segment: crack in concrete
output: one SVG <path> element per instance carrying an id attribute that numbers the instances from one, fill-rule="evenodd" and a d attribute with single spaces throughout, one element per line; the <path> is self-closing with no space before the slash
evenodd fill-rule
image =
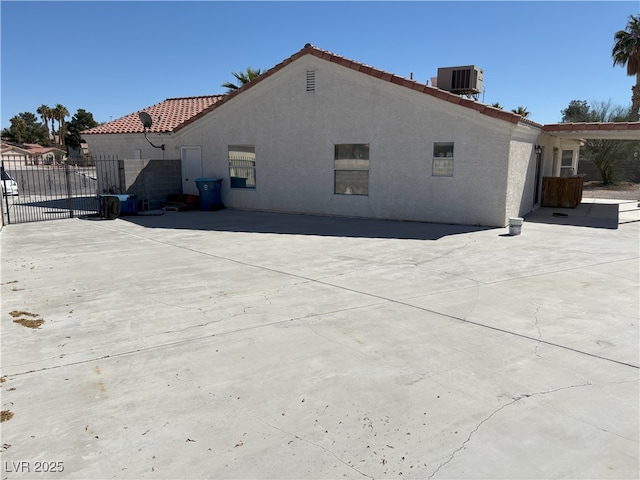
<path id="1" fill-rule="evenodd" d="M 206 314 L 208 310 L 205 310 L 205 309 L 201 307 L 187 306 L 176 303 L 171 303 L 157 300 L 153 300 L 157 303 L 161 305 L 165 305 L 165 306 L 178 308 L 186 310 L 196 310 L 200 312 L 202 314 Z M 216 303 L 214 300 L 213 304 L 215 305 Z"/>
<path id="2" fill-rule="evenodd" d="M 610 431 L 588 422 L 584 420 L 579 419 L 572 416 L 568 416 L 573 420 L 589 426 L 595 429 L 613 436 L 629 441 L 633 443 L 640 444 L 640 443 L 637 439 L 629 438 L 614 432 Z"/>
<path id="3" fill-rule="evenodd" d="M 534 352 L 537 357 L 541 357 L 538 353 L 538 349 L 540 346 L 542 338 L 542 334 L 539 325 L 539 321 L 538 314 L 542 306 L 538 305 L 536 306 L 536 310 L 534 313 L 534 317 L 535 321 L 534 325 L 538 333 L 538 341 L 535 347 Z"/>
<path id="4" fill-rule="evenodd" d="M 467 240 L 463 244 L 456 247 L 452 247 L 445 252 L 425 260 L 413 263 L 414 266 L 417 267 L 432 263 L 448 257 L 460 250 L 468 248 L 469 246 L 478 242 L 474 237 L 474 232 L 467 232 Z M 457 275 L 462 277 L 467 278 L 462 275 L 451 273 L 453 275 Z M 479 280 L 469 279 L 473 281 L 477 282 Z"/>
<path id="5" fill-rule="evenodd" d="M 478 300 L 480 296 L 480 290 L 481 286 L 478 281 L 477 283 L 476 281 L 476 286 L 474 290 L 475 291 L 475 295 L 471 305 L 466 313 L 461 318 L 465 319 L 463 320 L 468 320 L 475 309 L 478 303 Z"/>
<path id="6" fill-rule="evenodd" d="M 549 394 L 564 390 L 581 387 L 584 387 L 592 385 L 591 381 L 587 381 L 582 384 L 571 385 L 551 390 L 526 394 L 522 394 L 516 397 L 511 401 L 503 405 L 494 411 L 480 422 L 469 434 L 468 436 L 460 446 L 450 454 L 447 460 L 439 464 L 432 474 L 427 478 L 430 480 L 444 467 L 452 461 L 458 452 L 462 451 L 471 440 L 474 434 L 479 430 L 481 426 L 504 409 L 516 403 L 525 398 Z"/>

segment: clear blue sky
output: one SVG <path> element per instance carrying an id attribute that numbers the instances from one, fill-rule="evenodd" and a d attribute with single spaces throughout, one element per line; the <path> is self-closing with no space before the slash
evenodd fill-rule
<path id="1" fill-rule="evenodd" d="M 508 111 L 522 104 L 531 112 L 529 118 L 540 123 L 556 123 L 571 100 L 610 101 L 617 105 L 629 106 L 634 77 L 627 77 L 625 68 L 612 66 L 613 33 L 626 27 L 628 16 L 640 12 L 640 1 L 526 1 L 302 2 L 160 2 L 152 1 L 130 2 L 41 2 L 1 0 L 1 128 L 10 127 L 10 118 L 22 112 L 35 112 L 40 105 L 64 105 L 72 115 L 80 108 L 91 112 L 97 122 L 110 121 L 170 98 L 225 93 L 220 84 L 233 79 L 231 72 L 251 68 L 269 69 L 309 44 L 407 78 L 413 73 L 415 80 L 425 81 L 436 75 L 438 67 L 475 64 L 484 70 L 484 104 L 498 102 Z"/>

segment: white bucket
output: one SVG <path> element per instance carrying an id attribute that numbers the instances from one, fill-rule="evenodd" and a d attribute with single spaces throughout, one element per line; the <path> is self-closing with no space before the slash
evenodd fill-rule
<path id="1" fill-rule="evenodd" d="M 510 218 L 509 221 L 509 235 L 516 236 L 521 234 L 522 225 L 525 219 L 517 217 L 515 218 Z"/>

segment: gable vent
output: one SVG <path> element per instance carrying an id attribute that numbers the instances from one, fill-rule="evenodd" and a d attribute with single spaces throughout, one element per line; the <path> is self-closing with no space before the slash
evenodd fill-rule
<path id="1" fill-rule="evenodd" d="M 315 90 L 315 70 L 307 70 L 306 73 L 306 91 L 309 92 L 314 92 Z"/>

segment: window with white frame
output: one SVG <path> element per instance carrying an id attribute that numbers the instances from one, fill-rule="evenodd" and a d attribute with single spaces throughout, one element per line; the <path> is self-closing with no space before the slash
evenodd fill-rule
<path id="1" fill-rule="evenodd" d="M 573 175 L 573 150 L 562 150 L 561 160 L 560 177 L 568 177 Z"/>
<path id="2" fill-rule="evenodd" d="M 454 142 L 435 142 L 433 150 L 432 169 L 432 176 L 440 176 L 453 177 L 454 152 Z"/>
<path id="3" fill-rule="evenodd" d="M 256 161 L 255 146 L 251 145 L 231 145 L 228 148 L 229 164 L 230 188 L 256 189 Z"/>
<path id="4" fill-rule="evenodd" d="M 361 195 L 368 195 L 369 185 L 369 144 L 336 144 L 334 154 L 334 194 Z"/>

